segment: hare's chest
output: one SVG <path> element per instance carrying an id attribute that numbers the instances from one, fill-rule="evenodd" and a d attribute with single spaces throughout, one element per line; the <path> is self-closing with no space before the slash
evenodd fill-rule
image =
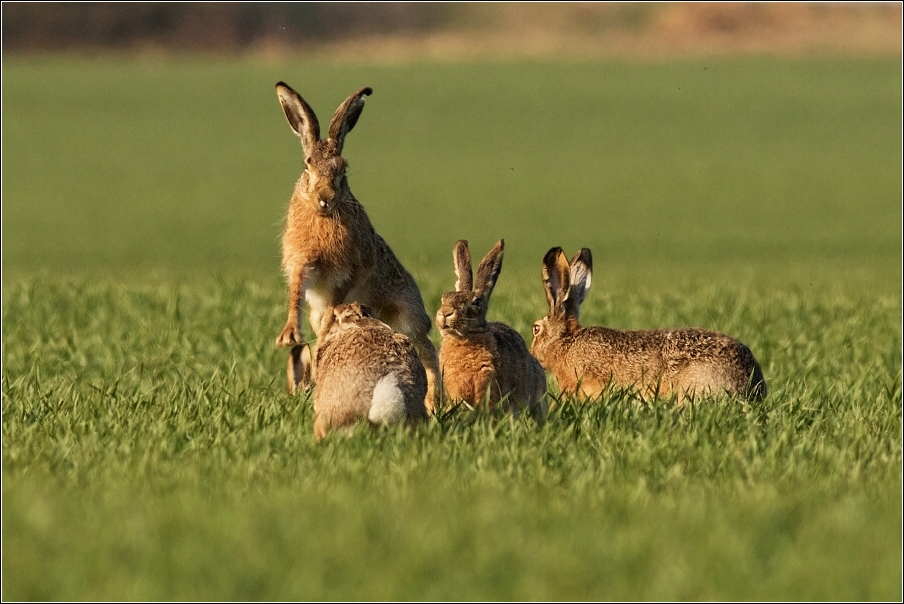
<path id="1" fill-rule="evenodd" d="M 487 396 L 487 388 L 493 383 L 495 375 L 495 368 L 494 357 L 491 350 L 474 342 L 460 343 L 454 338 L 443 338 L 439 353 L 440 368 L 447 395 L 451 400 L 465 400 L 472 404 L 478 404 Z"/>
<path id="2" fill-rule="evenodd" d="M 340 269 L 325 270 L 315 265 L 308 273 L 305 285 L 305 298 L 312 309 L 324 311 L 331 305 L 342 302 L 342 300 L 336 300 L 337 292 L 345 288 L 351 279 L 351 271 Z"/>

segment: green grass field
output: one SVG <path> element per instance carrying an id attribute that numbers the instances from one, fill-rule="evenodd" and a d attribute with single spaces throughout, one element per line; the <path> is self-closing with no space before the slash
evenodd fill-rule
<path id="1" fill-rule="evenodd" d="M 901 64 L 898 60 L 720 59 L 663 63 L 360 64 L 204 59 L 75 59 L 4 59 L 2 131 L 2 595 L 4 599 L 597 600 L 901 600 L 902 594 Z M 281 221 L 301 165 L 301 147 L 285 122 L 272 87 L 283 79 L 310 101 L 324 126 L 344 96 L 367 84 L 376 90 L 346 143 L 352 189 L 421 287 L 430 314 L 454 281 L 450 250 L 457 239 L 468 238 L 476 256 L 504 236 L 507 256 L 489 313 L 530 337 L 530 324 L 546 312 L 538 266 L 550 246 L 593 249 L 595 277 L 581 320 L 621 328 L 698 326 L 730 333 L 749 345 L 762 365 L 771 393 L 756 406 L 717 400 L 683 409 L 616 398 L 592 402 L 558 398 L 546 425 L 458 409 L 434 418 L 415 432 L 365 429 L 315 444 L 309 400 L 284 393 L 285 352 L 273 348 L 286 313 L 278 250 Z"/>

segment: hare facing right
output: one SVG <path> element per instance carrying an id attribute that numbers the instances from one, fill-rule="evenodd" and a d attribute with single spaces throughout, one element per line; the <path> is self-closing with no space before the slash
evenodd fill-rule
<path id="1" fill-rule="evenodd" d="M 766 397 L 767 388 L 760 366 L 747 346 L 725 334 L 694 328 L 626 331 L 610 329 L 602 326 L 583 327 L 578 323 L 579 309 L 591 285 L 592 261 L 590 249 L 584 248 L 574 256 L 570 265 L 561 247 L 549 249 L 543 261 L 541 272 L 549 307 L 547 316 L 534 323 L 531 351 L 544 367 L 553 373 L 562 392 L 597 398 L 610 387 L 634 389 L 642 398 L 668 397 L 674 395 L 678 403 L 698 397 L 725 393 L 749 400 L 757 400 Z"/>
<path id="2" fill-rule="evenodd" d="M 331 427 L 347 426 L 365 418 L 373 425 L 386 425 L 425 420 L 428 414 L 423 401 L 427 393 L 427 379 L 425 370 L 411 341 L 405 335 L 393 331 L 389 326 L 375 318 L 369 308 L 356 303 L 348 303 L 332 307 L 324 320 L 323 331 L 317 347 L 314 369 L 318 379 L 314 399 L 314 432 L 317 440 L 322 440 Z"/>
<path id="3" fill-rule="evenodd" d="M 467 241 L 461 239 L 454 247 L 454 262 L 457 279 L 454 292 L 442 294 L 441 305 L 436 316 L 436 324 L 442 336 L 439 359 L 444 388 L 451 401 L 463 400 L 474 406 L 481 404 L 486 398 L 491 409 L 506 395 L 514 412 L 524 404 L 537 420 L 545 418 L 547 408 L 545 371 L 531 354 L 519 333 L 505 323 L 485 321 L 489 300 L 501 270 L 505 240 L 500 240 L 483 259 L 478 268 L 476 280 L 473 280 L 470 254 Z"/>

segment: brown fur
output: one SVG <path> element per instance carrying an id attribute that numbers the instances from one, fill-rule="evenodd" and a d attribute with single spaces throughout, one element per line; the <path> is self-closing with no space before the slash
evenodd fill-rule
<path id="1" fill-rule="evenodd" d="M 501 269 L 504 241 L 500 240 L 481 262 L 472 288 L 471 262 L 467 242 L 462 240 L 457 243 L 453 252 L 457 278 L 456 291 L 443 294 L 435 322 L 443 337 L 439 357 L 444 389 L 449 399 L 454 402 L 463 400 L 474 406 L 487 402 L 491 409 L 506 395 L 514 411 L 525 404 L 539 420 L 546 416 L 546 386 L 545 373 L 536 359 L 530 354 L 524 341 L 516 331 L 503 323 L 485 321 L 489 299 Z"/>
<path id="2" fill-rule="evenodd" d="M 310 323 L 318 339 L 322 331 L 321 322 L 331 306 L 346 302 L 355 301 L 370 307 L 376 317 L 412 339 L 427 373 L 429 387 L 424 404 L 432 411 L 436 394 L 435 382 L 439 370 L 437 352 L 428 336 L 431 324 L 418 288 L 412 276 L 405 270 L 388 245 L 375 231 L 364 208 L 351 192 L 346 175 L 347 162 L 341 156 L 345 136 L 354 126 L 363 109 L 364 99 L 373 90 L 364 88 L 351 95 L 336 111 L 331 119 L 328 138 L 321 140 L 319 125 L 313 111 L 298 94 L 284 83 L 278 83 L 277 94 L 290 125 L 302 141 L 305 154 L 305 168 L 296 185 L 289 207 L 282 240 L 282 265 L 288 281 L 288 317 L 284 328 L 276 340 L 277 347 L 302 346 L 303 339 L 300 321 L 301 305 L 305 299 L 310 305 Z M 289 375 L 290 391 L 294 376 Z"/>
<path id="3" fill-rule="evenodd" d="M 666 330 L 616 330 L 598 326 L 584 328 L 578 322 L 579 307 L 589 289 L 592 271 L 591 252 L 584 247 L 569 263 L 561 248 L 553 248 L 547 253 L 541 268 L 549 306 L 549 314 L 535 323 L 531 351 L 545 368 L 553 373 L 562 391 L 597 398 L 608 388 L 633 388 L 642 398 L 669 397 L 674 395 L 679 402 L 701 396 L 726 393 L 750 400 L 763 399 L 768 391 L 760 367 L 749 349 L 739 341 L 721 333 L 693 328 Z"/>
<path id="4" fill-rule="evenodd" d="M 425 371 L 410 340 L 402 334 L 393 331 L 389 326 L 373 317 L 370 309 L 354 302 L 334 307 L 323 323 L 324 332 L 317 349 L 315 366 L 318 382 L 314 398 L 315 436 L 319 440 L 324 437 L 329 428 L 350 425 L 362 419 L 368 419 L 375 399 L 375 388 L 382 379 L 392 375 L 398 391 L 404 396 L 404 414 L 400 413 L 388 423 L 405 420 L 411 422 L 424 420 L 428 416 L 423 401 L 427 391 L 427 380 Z M 385 423 L 377 419 L 369 418 L 372 423 Z"/>
<path id="5" fill-rule="evenodd" d="M 292 346 L 288 360 L 287 373 L 287 389 L 290 394 L 295 395 L 300 386 L 304 392 L 309 392 L 313 386 L 312 374 L 313 368 L 313 364 L 311 356 L 311 350 L 308 344 Z"/>

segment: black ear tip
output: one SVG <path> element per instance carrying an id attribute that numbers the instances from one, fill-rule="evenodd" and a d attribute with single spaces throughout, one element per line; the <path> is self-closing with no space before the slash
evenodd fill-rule
<path id="1" fill-rule="evenodd" d="M 373 89 L 370 87 L 364 87 L 366 88 L 362 89 L 361 94 L 365 96 L 369 96 L 373 93 Z"/>
<path id="2" fill-rule="evenodd" d="M 553 262 L 558 256 L 559 254 L 563 253 L 562 248 L 560 247 L 553 247 L 548 251 L 544 257 L 544 262 L 547 263 Z"/>

